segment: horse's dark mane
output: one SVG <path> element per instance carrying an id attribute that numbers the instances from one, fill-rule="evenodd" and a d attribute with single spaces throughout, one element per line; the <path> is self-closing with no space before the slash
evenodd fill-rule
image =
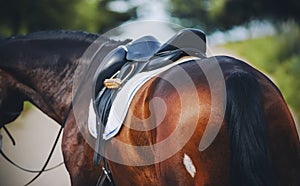
<path id="1" fill-rule="evenodd" d="M 53 31 L 40 31 L 27 34 L 14 36 L 3 39 L 0 38 L 0 42 L 2 43 L 19 40 L 54 40 L 60 39 L 65 40 L 63 39 L 69 40 L 73 40 L 87 42 L 91 43 L 97 39 L 102 39 L 100 40 L 106 41 L 110 40 L 110 39 L 104 36 L 98 34 L 85 32 L 85 31 L 62 30 L 61 30 L 57 30 Z"/>
<path id="2" fill-rule="evenodd" d="M 120 45 L 125 44 L 130 40 L 120 41 L 113 40 L 101 35 L 81 31 L 61 30 L 55 31 L 42 31 L 31 33 L 24 35 L 19 35 L 4 39 L 5 40 L 0 40 L 0 68 L 4 69 L 4 66 L 12 66 L 16 62 L 20 62 L 24 63 L 26 57 L 28 58 L 27 63 L 42 64 L 42 61 L 49 64 L 49 60 L 53 64 L 73 61 L 81 56 L 87 47 L 92 45 L 92 43 L 96 42 L 96 45 L 104 43 L 104 47 L 103 51 L 106 55 L 106 53 Z M 38 41 L 43 50 L 37 51 L 40 53 L 30 52 L 31 48 L 30 43 Z M 48 47 L 52 49 L 48 53 L 47 48 L 50 40 L 52 44 Z M 47 55 L 51 55 L 47 58 L 40 57 L 42 55 Z M 69 47 L 65 49 L 62 45 L 64 43 Z M 56 57 L 61 55 L 65 55 L 69 57 Z M 24 58 L 21 60 L 13 59 L 11 58 Z M 36 60 L 31 60 L 33 54 Z M 58 51 L 55 47 L 55 45 L 60 48 Z M 72 43 L 74 43 L 74 48 L 72 48 Z M 38 60 L 37 58 L 42 58 Z"/>

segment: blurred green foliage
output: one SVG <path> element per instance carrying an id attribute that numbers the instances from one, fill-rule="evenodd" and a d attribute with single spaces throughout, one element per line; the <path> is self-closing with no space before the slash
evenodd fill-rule
<path id="1" fill-rule="evenodd" d="M 283 94 L 287 102 L 292 108 L 296 116 L 300 119 L 300 49 L 300 26 L 293 22 L 289 22 L 283 27 L 282 32 L 277 35 L 243 41 L 242 42 L 230 43 L 226 44 L 225 47 L 234 51 L 239 55 L 244 58 L 253 65 L 267 74 L 273 79 Z"/>
<path id="2" fill-rule="evenodd" d="M 0 36 L 4 37 L 7 36 L 19 34 L 23 34 L 36 31 L 45 30 L 68 29 L 81 30 L 101 33 L 113 27 L 134 17 L 135 17 L 135 6 L 125 12 L 117 12 L 110 9 L 109 5 L 113 0 L 0 0 Z"/>
<path id="3" fill-rule="evenodd" d="M 275 24 L 279 21 L 285 21 L 289 19 L 292 19 L 299 23 L 300 23 L 300 0 L 287 0 L 283 1 L 265 0 L 191 0 L 187 1 L 177 0 L 170 0 L 171 4 L 169 9 L 172 15 L 178 19 L 180 23 L 187 27 L 199 27 L 207 32 L 214 31 L 215 29 L 224 30 L 232 28 L 233 26 L 245 24 L 250 21 L 254 19 L 265 19 L 271 21 Z"/>

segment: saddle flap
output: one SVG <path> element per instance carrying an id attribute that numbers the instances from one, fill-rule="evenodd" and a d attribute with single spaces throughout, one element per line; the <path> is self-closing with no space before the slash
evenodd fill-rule
<path id="1" fill-rule="evenodd" d="M 103 83 L 106 78 L 109 78 L 115 73 L 125 64 L 126 60 L 125 61 L 127 51 L 122 47 L 118 47 L 110 52 L 103 60 L 104 65 L 99 68 L 99 66 L 94 76 L 93 82 L 94 82 L 95 87 L 94 92 L 96 96 L 99 92 L 104 86 L 104 84 Z"/>

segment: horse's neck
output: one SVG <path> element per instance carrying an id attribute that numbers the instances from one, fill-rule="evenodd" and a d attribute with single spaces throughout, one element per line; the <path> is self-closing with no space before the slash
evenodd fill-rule
<path id="1" fill-rule="evenodd" d="M 19 43 L 9 45 L 4 48 L 11 53 L 7 55 L 2 53 L 0 57 L 4 56 L 4 60 L 0 67 L 13 76 L 15 80 L 15 85 L 20 93 L 28 100 L 53 119 L 59 123 L 62 123 L 68 109 L 72 100 L 72 92 L 73 76 L 82 54 L 89 45 L 89 43 L 65 41 L 49 41 L 26 41 L 25 44 Z"/>
<path id="2" fill-rule="evenodd" d="M 73 77 L 77 64 L 76 60 L 68 62 L 68 64 L 53 66 L 46 68 L 41 66 L 41 67 L 34 69 L 29 69 L 25 74 L 28 79 L 24 80 L 23 86 L 20 86 L 21 92 L 23 92 L 30 102 L 32 103 L 49 116 L 61 124 L 72 101 L 72 91 Z"/>
<path id="3" fill-rule="evenodd" d="M 122 44 L 129 42 L 127 41 L 119 42 L 110 40 L 103 37 L 94 37 L 90 38 L 90 36 L 79 32 L 79 33 L 51 33 L 45 32 L 37 35 L 33 37 L 29 36 L 21 39 L 13 39 L 1 45 L 0 46 L 0 68 L 6 71 L 15 77 L 19 90 L 25 97 L 49 116 L 61 124 L 72 101 L 72 89 L 75 71 L 78 64 L 90 63 L 81 58 L 89 46 L 93 43 L 98 43 L 99 47 L 103 47 L 103 54 L 107 54 L 111 50 Z M 94 42 L 96 38 L 98 41 Z"/>
<path id="4" fill-rule="evenodd" d="M 49 69 L 44 71 L 41 71 L 39 75 L 37 76 L 40 82 L 36 82 L 38 94 L 40 97 L 40 99 L 32 99 L 35 105 L 36 105 L 47 114 L 60 123 L 63 121 L 67 111 L 71 104 L 72 100 L 72 89 L 74 73 L 77 65 L 75 61 L 71 61 L 73 62 L 63 67 L 57 68 L 57 71 L 53 69 Z M 43 105 L 39 105 L 41 102 L 41 97 L 45 103 Z"/>

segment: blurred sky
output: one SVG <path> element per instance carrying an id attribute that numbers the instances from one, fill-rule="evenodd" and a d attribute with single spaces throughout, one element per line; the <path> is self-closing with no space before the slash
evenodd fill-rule
<path id="1" fill-rule="evenodd" d="M 137 13 L 137 21 L 131 21 L 125 22 L 122 26 L 124 34 L 118 37 L 113 37 L 111 34 L 110 36 L 116 39 L 132 38 L 134 36 L 134 38 L 141 36 L 141 33 L 147 33 L 156 36 L 160 41 L 164 42 L 167 38 L 172 36 L 176 32 L 183 27 L 174 23 L 175 22 L 179 22 L 174 18 L 172 18 L 167 10 L 168 9 L 169 1 L 167 0 L 155 0 L 151 1 L 143 0 L 130 0 L 128 4 L 123 1 L 116 1 L 110 4 L 110 8 L 116 11 L 124 12 L 128 10 L 132 5 L 138 6 Z M 269 22 L 265 21 L 261 21 L 253 20 L 246 29 L 244 26 L 237 26 L 230 30 L 225 32 L 216 31 L 208 36 L 207 41 L 210 46 L 220 45 L 224 44 L 228 42 L 234 42 L 244 40 L 251 38 L 255 38 L 263 36 L 275 34 L 275 29 Z M 141 28 L 140 20 L 145 23 Z M 147 25 L 145 21 L 149 21 Z M 154 23 L 157 22 L 157 25 Z"/>
<path id="2" fill-rule="evenodd" d="M 16 142 L 16 146 L 13 146 L 10 140 L 4 131 L 1 131 L 3 136 L 3 150 L 14 162 L 27 169 L 40 170 L 44 164 L 48 156 L 60 127 L 58 124 L 40 111 L 35 108 L 26 113 L 23 112 L 21 116 L 14 123 L 7 125 Z M 32 179 L 37 174 L 27 173 L 13 166 L 9 163 L 0 155 L 0 186 L 20 186 L 24 185 Z M 44 173 L 34 182 L 29 186 L 66 186 L 70 185 L 69 176 L 64 165 L 63 165 L 55 169 Z M 48 168 L 63 162 L 61 147 L 61 139 L 60 139 L 49 164 Z"/>

